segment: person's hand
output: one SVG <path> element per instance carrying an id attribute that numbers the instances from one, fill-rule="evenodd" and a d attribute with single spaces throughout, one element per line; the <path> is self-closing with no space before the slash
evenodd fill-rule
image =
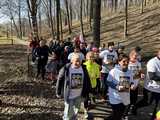
<path id="1" fill-rule="evenodd" d="M 135 90 L 137 88 L 133 83 L 130 88 L 131 90 Z"/>
<path id="2" fill-rule="evenodd" d="M 121 92 L 127 91 L 129 90 L 124 87 L 126 86 L 118 86 L 118 91 Z"/>
<path id="3" fill-rule="evenodd" d="M 141 73 L 141 79 L 144 79 L 145 78 L 145 74 Z"/>

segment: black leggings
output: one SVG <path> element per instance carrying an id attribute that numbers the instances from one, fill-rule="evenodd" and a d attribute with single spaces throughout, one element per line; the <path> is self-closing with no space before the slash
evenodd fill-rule
<path id="1" fill-rule="evenodd" d="M 125 104 L 124 106 L 121 102 L 120 104 L 111 104 L 112 110 L 113 112 L 111 120 L 121 120 L 124 114 L 125 108 Z"/>
<path id="2" fill-rule="evenodd" d="M 131 105 L 134 105 L 135 107 L 138 97 L 138 87 L 134 90 L 130 90 L 130 99 Z"/>
<path id="3" fill-rule="evenodd" d="M 45 73 L 46 71 L 45 67 L 47 63 L 47 60 L 38 60 L 37 71 L 37 76 L 35 77 L 38 77 L 41 72 L 42 79 L 44 80 Z"/>

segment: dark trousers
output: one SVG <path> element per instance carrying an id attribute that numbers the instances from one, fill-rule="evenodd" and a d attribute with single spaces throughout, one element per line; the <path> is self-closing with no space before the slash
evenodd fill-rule
<path id="1" fill-rule="evenodd" d="M 121 102 L 120 104 L 111 104 L 112 110 L 113 114 L 112 112 L 112 116 L 111 120 L 121 120 L 124 114 L 125 108 L 125 104 L 124 106 Z"/>
<path id="2" fill-rule="evenodd" d="M 127 107 L 124 113 L 124 116 L 128 116 L 128 112 L 130 111 L 132 105 L 132 111 L 131 109 L 132 114 L 136 114 L 136 105 L 138 97 L 138 87 L 134 90 L 130 90 L 130 103 Z"/>
<path id="3" fill-rule="evenodd" d="M 92 94 L 91 98 L 90 97 L 89 95 L 85 97 L 84 102 L 84 108 L 88 109 L 91 105 L 91 99 L 93 100 L 95 101 L 95 97 L 97 94 L 97 89 L 96 88 L 92 88 L 91 90 L 91 94 Z"/>
<path id="4" fill-rule="evenodd" d="M 153 103 L 154 102 L 155 102 L 154 105 L 154 107 L 151 118 L 150 120 L 154 120 L 156 115 L 157 109 L 158 111 L 160 108 L 159 109 L 157 108 L 160 107 L 160 93 L 151 92 L 144 88 L 143 91 L 143 99 L 141 100 L 137 103 L 136 104 L 136 109 L 143 107 L 144 107 Z"/>
<path id="5" fill-rule="evenodd" d="M 35 54 L 35 49 L 37 48 L 32 48 L 32 62 L 35 62 L 36 59 Z"/>
<path id="6" fill-rule="evenodd" d="M 130 90 L 130 99 L 131 105 L 135 106 L 138 98 L 138 87 L 134 90 Z"/>
<path id="7" fill-rule="evenodd" d="M 37 79 L 39 75 L 41 72 L 41 76 L 44 81 L 45 76 L 46 68 L 45 70 L 46 63 L 47 65 L 47 60 L 38 60 L 37 71 L 37 77 L 36 75 Z"/>
<path id="8" fill-rule="evenodd" d="M 101 95 L 105 98 L 107 98 L 108 89 L 108 85 L 106 83 L 108 75 L 108 73 L 101 73 Z"/>
<path id="9" fill-rule="evenodd" d="M 151 120 L 155 120 L 157 111 L 160 109 L 159 107 L 158 109 L 160 102 L 160 93 L 158 93 L 152 92 L 151 94 L 151 98 L 150 102 L 152 103 L 154 101 L 155 102 L 153 111 L 152 115 Z"/>
<path id="10" fill-rule="evenodd" d="M 137 102 L 135 108 L 136 106 L 136 109 L 147 106 L 149 103 L 149 93 L 150 93 L 147 89 L 143 88 L 143 98 L 139 101 Z"/>

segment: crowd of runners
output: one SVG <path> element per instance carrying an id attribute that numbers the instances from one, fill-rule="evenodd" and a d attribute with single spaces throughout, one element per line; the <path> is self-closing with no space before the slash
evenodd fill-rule
<path id="1" fill-rule="evenodd" d="M 142 66 L 141 48 L 139 46 L 135 46 L 134 48 L 129 51 L 125 52 L 125 46 L 121 45 L 115 46 L 113 42 L 108 42 L 107 45 L 103 43 L 102 47 L 97 48 L 94 44 L 94 42 L 87 43 L 79 37 L 77 37 L 72 40 L 69 38 L 64 42 L 60 42 L 55 40 L 51 40 L 47 46 L 46 40 L 42 39 L 38 42 L 33 38 L 29 46 L 32 48 L 32 64 L 37 64 L 37 73 L 34 79 L 41 79 L 43 80 L 48 79 L 53 81 L 54 86 L 56 82 L 56 94 L 57 98 L 64 98 L 64 109 L 63 120 L 77 120 L 77 115 L 82 102 L 84 106 L 84 118 L 87 119 L 88 117 L 88 111 L 92 105 L 92 104 L 96 104 L 96 101 L 99 100 L 105 101 L 109 100 L 109 104 L 112 109 L 112 114 L 109 118 L 109 120 L 128 120 L 128 117 L 130 114 L 137 115 L 138 108 L 152 104 L 154 101 L 154 109 L 150 120 L 160 120 L 160 109 L 159 105 L 160 95 L 160 49 L 158 49 L 156 56 L 149 60 L 146 64 Z M 138 91 L 140 84 L 143 86 L 143 98 L 138 102 Z"/>

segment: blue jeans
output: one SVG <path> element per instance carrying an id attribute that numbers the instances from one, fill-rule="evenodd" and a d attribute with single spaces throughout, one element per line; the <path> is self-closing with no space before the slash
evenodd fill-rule
<path id="1" fill-rule="evenodd" d="M 82 99 L 81 97 L 76 97 L 78 98 L 70 99 L 69 98 L 68 102 L 65 102 L 64 114 L 63 119 L 64 120 L 76 120 L 77 116 L 79 110 L 81 105 Z"/>

